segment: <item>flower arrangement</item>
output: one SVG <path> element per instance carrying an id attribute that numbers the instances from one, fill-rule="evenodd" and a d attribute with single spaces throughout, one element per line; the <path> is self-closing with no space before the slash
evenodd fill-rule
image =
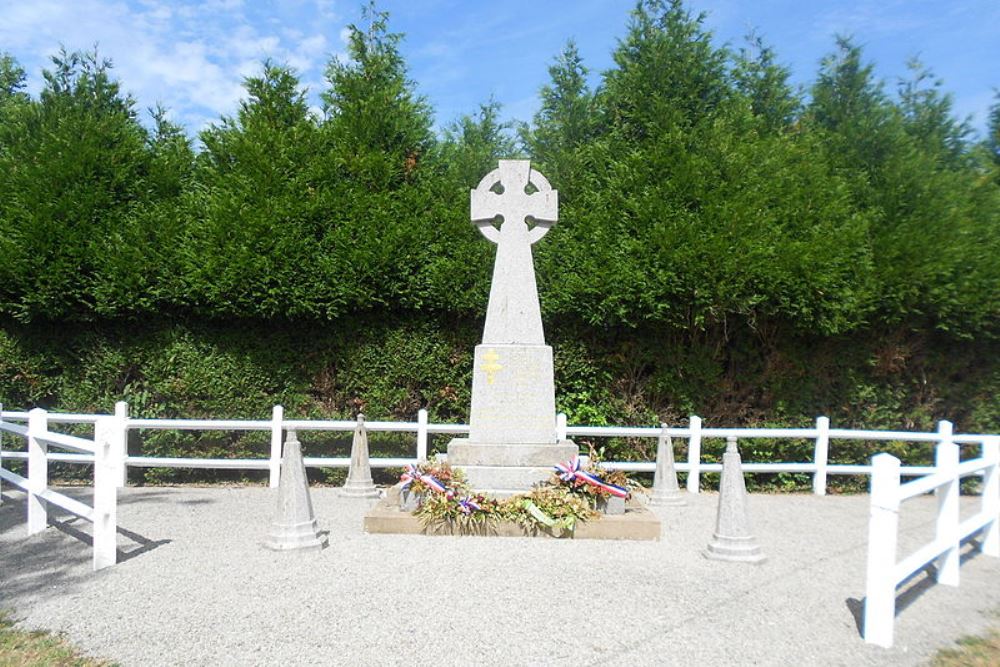
<path id="1" fill-rule="evenodd" d="M 460 470 L 453 469 L 445 462 L 432 462 L 424 461 L 415 465 L 411 464 L 406 467 L 400 478 L 404 489 L 412 493 L 429 497 L 433 497 L 437 494 L 443 494 L 450 497 L 461 494 L 467 494 L 469 490 L 464 473 Z"/>
<path id="2" fill-rule="evenodd" d="M 511 497 L 507 501 L 509 505 L 509 519 L 515 523 L 532 532 L 544 527 L 552 530 L 557 535 L 573 532 L 578 522 L 590 520 L 597 516 L 588 502 L 578 495 L 572 493 L 564 487 L 538 486 L 528 493 Z"/>
<path id="3" fill-rule="evenodd" d="M 482 494 L 456 495 L 450 496 L 438 493 L 425 498 L 423 502 L 414 513 L 425 526 L 442 523 L 452 524 L 470 532 L 484 532 L 492 522 L 502 519 L 505 513 L 501 507 L 501 502 L 496 499 L 487 497 Z"/>
<path id="4" fill-rule="evenodd" d="M 586 463 L 578 456 L 557 465 L 550 480 L 550 484 L 568 489 L 571 493 L 584 497 L 593 506 L 612 497 L 627 499 L 631 497 L 634 491 L 644 491 L 643 487 L 628 476 L 624 471 L 600 468 L 600 456 L 592 447 Z"/>
<path id="5" fill-rule="evenodd" d="M 572 533 L 578 522 L 593 519 L 596 515 L 590 504 L 583 496 L 573 493 L 566 486 L 540 485 L 529 492 L 504 499 L 496 499 L 471 491 L 462 472 L 451 468 L 447 463 L 423 463 L 407 466 L 400 478 L 405 489 L 424 496 L 414 513 L 424 525 L 449 524 L 467 532 L 485 532 L 498 521 L 510 521 L 530 531 L 548 530 L 557 535 Z"/>

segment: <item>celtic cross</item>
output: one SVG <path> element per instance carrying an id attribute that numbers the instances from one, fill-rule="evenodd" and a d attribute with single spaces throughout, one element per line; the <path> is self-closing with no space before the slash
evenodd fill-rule
<path id="1" fill-rule="evenodd" d="M 500 160 L 498 168 L 487 174 L 470 194 L 470 209 L 472 222 L 487 239 L 497 245 L 497 249 L 483 340 L 483 344 L 545 345 L 532 257 L 531 246 L 543 237 L 558 219 L 558 194 L 543 175 L 532 169 L 528 160 Z M 499 218 L 500 227 L 493 226 Z"/>
<path id="2" fill-rule="evenodd" d="M 530 168 L 530 160 L 500 160 L 498 169 L 493 170 L 483 178 L 475 190 L 471 191 L 471 219 L 483 235 L 492 242 L 499 244 L 503 229 L 511 227 L 511 232 L 527 231 L 528 243 L 533 245 L 545 235 L 558 218 L 558 192 L 552 189 L 546 178 L 536 170 Z M 493 222 L 498 218 L 502 218 L 502 228 L 493 227 Z M 535 225 L 529 229 L 527 225 L 530 220 Z"/>

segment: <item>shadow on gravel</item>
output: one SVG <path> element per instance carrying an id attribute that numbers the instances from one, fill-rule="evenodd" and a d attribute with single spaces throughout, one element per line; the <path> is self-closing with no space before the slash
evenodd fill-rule
<path id="1" fill-rule="evenodd" d="M 169 498 L 172 494 L 165 491 L 151 491 L 137 494 L 127 493 L 119 493 L 117 501 L 119 505 L 130 505 L 148 502 L 154 502 L 159 501 L 165 498 Z M 216 502 L 211 500 L 206 500 L 207 503 Z"/>
<path id="2" fill-rule="evenodd" d="M 901 585 L 906 587 L 896 598 L 895 615 L 897 616 L 916 601 L 920 597 L 935 585 L 934 570 L 933 566 L 928 566 L 916 573 Z M 863 637 L 865 599 L 847 598 L 845 604 L 853 617 L 859 637 Z"/>
<path id="3" fill-rule="evenodd" d="M 26 523 L 26 511 L 22 493 L 15 497 L 14 494 L 2 493 L 2 504 L 0 504 L 0 533 L 16 529 L 18 525 Z"/>
<path id="4" fill-rule="evenodd" d="M 121 563 L 153 550 L 158 547 L 173 542 L 169 539 L 159 540 L 151 540 L 137 533 L 118 526 L 117 533 L 124 536 L 139 546 L 125 550 L 117 548 L 117 561 Z M 83 521 L 75 518 L 65 521 L 50 520 L 50 525 L 65 534 L 83 543 L 89 547 L 93 546 L 93 536 L 77 528 L 75 524 Z M 89 521 L 82 524 L 89 525 Z"/>
<path id="5" fill-rule="evenodd" d="M 49 516 L 49 526 L 59 532 L 86 546 L 88 549 L 93 547 L 93 535 L 77 526 L 90 526 L 89 522 L 58 508 L 50 507 Z M 133 548 L 117 549 L 119 563 L 132 559 L 172 541 L 168 539 L 160 540 L 153 540 L 118 525 L 117 532 L 136 544 Z M 26 499 L 23 495 L 17 498 L 4 495 L 4 504 L 0 510 L 0 532 L 8 530 L 17 530 L 17 525 L 26 523 Z M 66 494 L 84 502 L 86 493 L 73 490 Z M 19 545 L 12 548 L 19 551 L 28 545 Z M 53 550 L 59 550 L 58 546 L 52 546 Z"/>

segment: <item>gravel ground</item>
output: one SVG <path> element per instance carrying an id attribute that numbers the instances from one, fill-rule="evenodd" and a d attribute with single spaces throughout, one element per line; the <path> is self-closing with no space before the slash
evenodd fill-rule
<path id="1" fill-rule="evenodd" d="M 118 542 L 125 561 L 98 573 L 90 572 L 89 523 L 66 517 L 40 535 L 25 537 L 23 495 L 6 487 L 0 509 L 0 607 L 12 608 L 24 627 L 58 630 L 88 653 L 130 665 L 382 664 L 429 665 L 595 665 L 610 662 L 643 665 L 915 665 L 964 634 L 977 634 L 996 621 L 1000 602 L 1000 561 L 966 548 L 959 588 L 935 585 L 927 574 L 917 575 L 900 593 L 895 647 L 889 651 L 864 644 L 858 630 L 864 586 L 868 508 L 866 496 L 753 495 L 750 506 L 755 532 L 769 559 L 759 566 L 712 562 L 700 556 L 713 531 L 717 495 L 690 496 L 688 507 L 655 509 L 664 522 L 661 542 L 570 541 L 549 539 L 364 535 L 361 518 L 372 501 L 339 498 L 334 489 L 314 488 L 311 494 L 322 530 L 329 531 L 330 547 L 317 554 L 272 553 L 260 547 L 275 508 L 275 491 L 261 488 L 129 488 L 120 493 Z M 933 535 L 933 498 L 918 498 L 904 505 L 900 549 L 907 552 Z M 963 498 L 967 514 L 978 498 Z M 87 500 L 87 489 L 69 491 Z"/>

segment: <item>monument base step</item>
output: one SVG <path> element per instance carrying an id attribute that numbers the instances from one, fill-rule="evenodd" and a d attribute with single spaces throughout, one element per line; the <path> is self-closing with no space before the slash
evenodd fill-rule
<path id="1" fill-rule="evenodd" d="M 579 453 L 579 447 L 571 440 L 564 440 L 556 442 L 523 443 L 509 444 L 474 442 L 466 438 L 454 438 L 448 445 L 448 463 L 454 466 L 499 466 L 522 467 L 549 467 L 568 460 Z"/>
<path id="2" fill-rule="evenodd" d="M 554 471 L 553 466 L 535 466 L 531 467 L 519 466 L 451 465 L 456 468 L 462 470 L 465 474 L 470 488 L 475 491 L 495 495 L 511 495 L 507 491 L 517 493 L 529 490 L 536 484 L 549 480 Z"/>
<path id="3" fill-rule="evenodd" d="M 378 534 L 405 534 L 439 536 L 460 535 L 508 537 L 564 537 L 577 539 L 632 540 L 659 541 L 661 533 L 661 522 L 654 513 L 644 508 L 631 509 L 621 515 L 602 515 L 599 519 L 579 523 L 571 534 L 555 535 L 541 527 L 535 530 L 527 529 L 511 522 L 496 522 L 489 525 L 465 526 L 449 523 L 443 523 L 426 526 L 412 513 L 402 511 L 383 500 L 376 504 L 364 517 L 364 532 Z"/>

